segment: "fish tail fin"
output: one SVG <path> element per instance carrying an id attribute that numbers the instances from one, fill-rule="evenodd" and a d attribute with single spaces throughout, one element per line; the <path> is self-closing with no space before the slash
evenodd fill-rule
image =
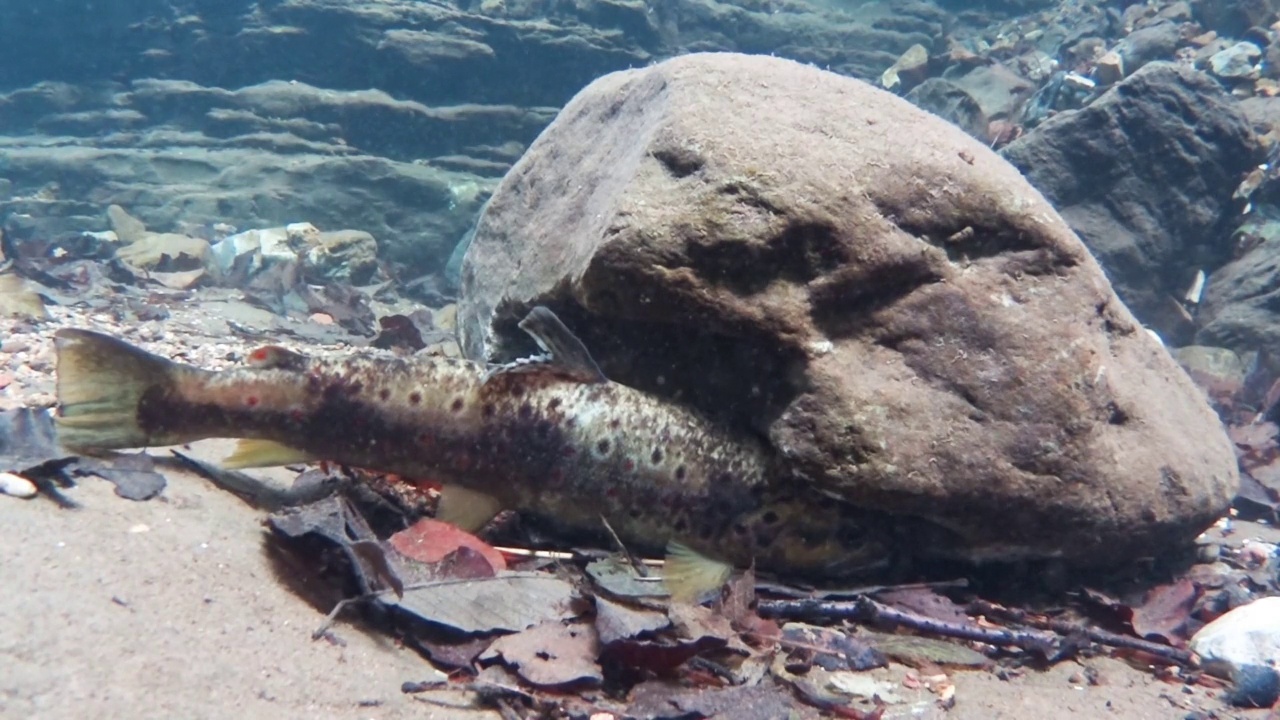
<path id="1" fill-rule="evenodd" d="M 196 438 L 173 437 L 171 433 L 152 434 L 139 424 L 139 404 L 147 393 L 173 384 L 186 366 L 149 353 L 108 335 L 80 329 L 61 329 L 56 332 L 57 370 L 56 390 L 58 405 L 56 421 L 59 441 L 65 448 L 86 451 L 116 449 L 180 443 Z"/>
<path id="2" fill-rule="evenodd" d="M 679 542 L 673 540 L 668 543 L 663 574 L 663 579 L 673 601 L 688 603 L 696 603 L 709 594 L 720 589 L 728 580 L 732 573 L 732 565 L 710 558 Z"/>

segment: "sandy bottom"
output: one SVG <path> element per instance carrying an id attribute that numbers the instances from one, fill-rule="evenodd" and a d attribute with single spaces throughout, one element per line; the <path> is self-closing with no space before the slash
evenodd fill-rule
<path id="1" fill-rule="evenodd" d="M 87 477 L 68 493 L 81 507 L 66 511 L 43 499 L 26 501 L 0 496 L 0 555 L 4 558 L 0 629 L 0 714 L 6 718 L 474 718 L 499 716 L 487 711 L 430 704 L 400 693 L 401 683 L 437 678 L 440 674 L 415 653 L 357 625 L 340 622 L 334 630 L 345 646 L 309 639 L 323 614 L 281 582 L 265 549 L 262 513 L 191 473 L 168 469 L 169 484 L 162 496 L 144 503 L 117 498 L 108 482 Z M 886 717 L 980 719 L 1181 718 L 1194 709 L 1214 709 L 1220 717 L 1266 718 L 1266 711 L 1243 713 L 1230 710 L 1204 690 L 1169 684 L 1112 659 L 1087 660 L 1100 674 L 1099 686 L 1080 684 L 1081 665 L 1073 662 L 1005 681 L 988 672 L 956 673 L 957 703 L 949 712 L 936 709 L 927 694 L 903 693 L 908 702 L 893 707 Z M 900 681 L 906 669 L 893 667 L 876 672 Z M 464 695 L 447 698 L 465 704 Z"/>

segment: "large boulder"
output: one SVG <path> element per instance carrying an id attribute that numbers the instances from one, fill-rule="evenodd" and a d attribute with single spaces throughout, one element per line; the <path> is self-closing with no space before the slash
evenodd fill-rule
<path id="1" fill-rule="evenodd" d="M 1244 176 L 1263 159 L 1257 139 L 1238 103 L 1212 78 L 1191 68 L 1162 62 L 1148 64 L 1083 109 L 1058 114 L 1001 151 L 1048 198 L 1099 259 L 1121 297 L 1141 320 L 1172 344 L 1187 344 L 1196 330 L 1193 321 L 1178 305 L 1199 271 L 1217 267 L 1230 258 L 1229 236 L 1240 205 L 1232 196 Z"/>
<path id="2" fill-rule="evenodd" d="M 1233 452 L 1216 417 L 1180 368 L 1124 307 L 1080 239 L 1013 167 L 957 128 L 867 84 L 779 58 L 699 53 L 603 77 L 577 95 L 500 184 L 479 224 L 463 267 L 459 327 L 467 355 L 500 360 L 526 352 L 514 322 L 534 303 L 550 304 L 583 338 L 612 378 L 692 405 L 768 437 L 790 475 L 859 506 L 920 518 L 949 530 L 932 550 L 977 559 L 1059 556 L 1083 563 L 1118 561 L 1185 543 L 1224 510 L 1238 483 Z"/>

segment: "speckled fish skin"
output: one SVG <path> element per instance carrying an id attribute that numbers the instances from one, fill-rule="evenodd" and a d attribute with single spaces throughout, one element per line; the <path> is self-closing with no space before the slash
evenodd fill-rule
<path id="1" fill-rule="evenodd" d="M 670 539 L 739 567 L 752 565 L 790 575 L 847 574 L 885 558 L 887 530 L 878 516 L 852 511 L 825 497 L 774 488 L 770 455 L 759 440 L 733 432 L 671 402 L 613 382 L 582 383 L 548 372 L 512 372 L 486 376 L 486 368 L 465 360 L 428 356 L 355 355 L 334 360 L 258 351 L 259 366 L 212 372 L 149 356 L 163 365 L 136 403 L 136 421 L 144 436 L 132 438 L 132 445 L 162 445 L 220 436 L 272 440 L 336 462 L 463 486 L 494 496 L 503 506 L 540 516 L 568 529 L 600 532 L 603 516 L 624 541 L 638 548 L 661 549 Z M 119 341 L 83 331 L 59 331 L 59 358 L 78 352 L 87 360 L 111 352 L 143 352 Z M 71 416 L 64 431 L 73 442 L 93 444 L 89 435 L 77 438 Z M 86 347 L 106 344 L 115 350 Z"/>

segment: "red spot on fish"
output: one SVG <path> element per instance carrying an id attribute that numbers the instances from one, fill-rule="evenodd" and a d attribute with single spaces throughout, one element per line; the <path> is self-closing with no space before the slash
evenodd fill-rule
<path id="1" fill-rule="evenodd" d="M 303 410 L 299 408 L 295 408 L 290 411 L 289 415 L 291 420 L 296 423 L 301 423 L 304 421 L 305 417 Z"/>
<path id="2" fill-rule="evenodd" d="M 553 468 L 549 474 L 549 482 L 554 485 L 560 484 L 564 479 L 564 471 L 560 468 Z"/>
<path id="3" fill-rule="evenodd" d="M 410 404 L 414 405 L 418 405 L 421 401 L 422 397 L 421 393 L 417 392 L 412 392 L 409 396 L 409 400 Z"/>
<path id="4" fill-rule="evenodd" d="M 433 446 L 435 442 L 435 438 L 431 433 L 423 432 L 418 435 L 417 440 L 420 445 L 427 447 Z"/>
<path id="5" fill-rule="evenodd" d="M 564 446 L 561 451 L 561 455 L 565 457 L 571 457 L 575 455 L 576 451 L 573 447 L 569 446 Z"/>
<path id="6" fill-rule="evenodd" d="M 620 491 L 618 487 L 614 486 L 609 488 L 606 492 L 606 497 L 613 499 L 618 497 Z"/>
<path id="7" fill-rule="evenodd" d="M 260 397 L 253 395 L 245 397 L 245 405 L 251 408 L 258 406 L 260 402 Z"/>
<path id="8" fill-rule="evenodd" d="M 262 347 L 252 351 L 249 355 L 249 361 L 256 363 L 262 363 L 268 360 L 271 355 L 271 349 L 268 347 Z"/>
<path id="9" fill-rule="evenodd" d="M 632 472 L 635 468 L 635 462 L 629 458 L 624 461 L 623 466 L 624 471 L 628 472 Z"/>

